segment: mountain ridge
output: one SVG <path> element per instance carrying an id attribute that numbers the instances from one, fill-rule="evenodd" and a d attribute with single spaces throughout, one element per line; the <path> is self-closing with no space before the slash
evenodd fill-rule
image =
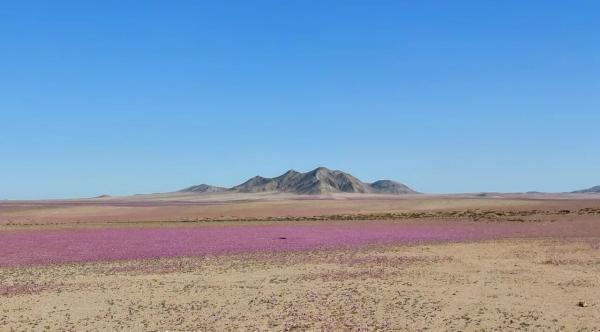
<path id="1" fill-rule="evenodd" d="M 583 193 L 600 193 L 600 185 L 589 188 L 580 190 L 573 191 L 572 193 L 582 194 Z"/>
<path id="2" fill-rule="evenodd" d="M 305 173 L 301 173 L 294 170 L 289 170 L 280 176 L 269 178 L 258 176 L 254 176 L 241 184 L 228 188 L 218 187 L 204 184 L 192 186 L 179 191 L 182 192 L 206 193 L 221 192 L 228 192 L 249 193 L 272 192 L 293 193 L 297 194 L 312 195 L 339 193 L 405 194 L 416 194 L 417 192 L 402 183 L 390 180 L 379 180 L 372 183 L 365 183 L 350 174 L 337 170 L 333 170 L 323 167 L 319 167 L 311 171 Z"/>
<path id="3" fill-rule="evenodd" d="M 221 192 L 226 191 L 229 189 L 222 187 L 214 186 L 206 184 L 199 184 L 201 185 L 196 185 L 185 188 L 179 191 L 182 192 L 191 192 L 202 193 Z"/>

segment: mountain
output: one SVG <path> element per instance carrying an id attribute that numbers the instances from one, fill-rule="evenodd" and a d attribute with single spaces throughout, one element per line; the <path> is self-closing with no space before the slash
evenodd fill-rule
<path id="1" fill-rule="evenodd" d="M 399 194 L 404 194 L 417 193 L 407 186 L 401 183 L 389 180 L 380 180 L 370 184 L 371 188 L 373 188 L 376 192 L 380 193 Z"/>
<path id="2" fill-rule="evenodd" d="M 226 188 L 220 187 L 204 184 L 199 184 L 201 185 L 197 185 L 193 186 L 180 190 L 180 192 L 189 192 L 202 193 L 206 193 L 223 192 L 229 190 Z"/>
<path id="3" fill-rule="evenodd" d="M 264 192 L 268 191 L 287 192 L 302 194 L 318 194 L 344 192 L 359 193 L 369 193 L 373 191 L 368 185 L 350 175 L 340 171 L 333 171 L 323 167 L 320 167 L 312 171 L 305 173 L 301 173 L 291 170 L 278 177 L 272 178 L 255 177 L 242 184 L 232 188 L 233 191 L 242 192 Z"/>
<path id="4" fill-rule="evenodd" d="M 268 178 L 256 176 L 241 184 L 228 189 L 203 185 L 192 187 L 182 190 L 188 192 L 211 192 L 226 191 L 244 193 L 273 192 L 282 192 L 311 195 L 316 194 L 341 193 L 369 193 L 392 194 L 407 194 L 416 192 L 405 185 L 400 183 L 388 180 L 383 180 L 377 181 L 371 184 L 363 182 L 351 175 L 341 171 L 328 169 L 323 166 L 309 172 L 303 173 L 292 170 L 290 170 L 280 176 L 272 178 Z"/>
<path id="5" fill-rule="evenodd" d="M 574 191 L 571 193 L 600 193 L 600 186 L 594 186 L 594 187 L 586 189 Z"/>
<path id="6" fill-rule="evenodd" d="M 103 195 L 96 196 L 91 198 L 98 199 L 107 198 L 111 198 L 111 196 L 106 194 L 101 194 Z"/>

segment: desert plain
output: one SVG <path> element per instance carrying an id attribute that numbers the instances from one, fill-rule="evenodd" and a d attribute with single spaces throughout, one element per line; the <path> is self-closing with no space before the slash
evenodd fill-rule
<path id="1" fill-rule="evenodd" d="M 204 194 L 174 193 L 124 197 L 45 201 L 0 201 L 0 331 L 198 331 L 302 331 L 307 330 L 330 331 L 600 331 L 600 196 L 592 194 L 555 194 L 407 195 L 357 194 L 306 195 L 257 193 L 249 194 L 225 193 Z"/>

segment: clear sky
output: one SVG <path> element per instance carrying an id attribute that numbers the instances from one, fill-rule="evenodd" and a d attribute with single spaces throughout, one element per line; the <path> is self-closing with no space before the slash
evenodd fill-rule
<path id="1" fill-rule="evenodd" d="M 107 194 L 118 195 L 170 191 L 201 183 L 230 186 L 255 175 L 276 176 L 291 168 L 304 172 L 321 165 L 347 171 L 366 181 L 388 178 L 401 181 L 420 191 L 434 193 L 492 191 L 568 191 L 600 184 L 600 1 L 484 1 L 379 1 L 375 0 L 235 1 L 6 1 L 0 10 L 0 199 L 79 197 Z"/>

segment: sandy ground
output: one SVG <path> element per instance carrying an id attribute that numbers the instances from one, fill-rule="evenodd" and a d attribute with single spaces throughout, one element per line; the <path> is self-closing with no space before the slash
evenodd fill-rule
<path id="1" fill-rule="evenodd" d="M 513 240 L 416 246 L 403 246 L 287 253 L 104 263 L 0 270 L 2 285 L 0 292 L 0 329 L 4 331 L 43 330 L 79 331 L 92 330 L 165 331 L 222 330 L 321 330 L 344 331 L 387 330 L 473 331 L 477 330 L 596 331 L 600 328 L 600 238 L 587 238 L 575 241 L 545 240 Z M 585 301 L 585 308 L 577 305 Z"/>
<path id="2" fill-rule="evenodd" d="M 479 197 L 475 195 L 398 195 L 394 196 L 376 195 L 334 195 L 317 197 L 280 194 L 238 194 L 198 195 L 164 194 L 101 199 L 89 199 L 62 201 L 0 201 L 0 229 L 14 225 L 29 225 L 33 226 L 87 224 L 182 221 L 224 219 L 233 220 L 243 218 L 261 218 L 279 216 L 325 216 L 341 214 L 399 213 L 433 211 L 459 211 L 469 209 L 491 209 L 501 211 L 539 209 L 549 211 L 565 209 L 600 208 L 600 195 L 564 195 L 550 196 L 528 195 L 512 195 Z"/>
<path id="3" fill-rule="evenodd" d="M 153 195 L 71 201 L 0 202 L 0 239 L 29 238 L 28 253 L 40 256 L 94 250 L 95 246 L 55 236 L 93 232 L 115 255 L 98 255 L 101 260 L 33 266 L 19 265 L 19 257 L 24 257 L 18 243 L 0 248 L 7 255 L 15 256 L 17 266 L 0 265 L 0 331 L 600 331 L 600 195 L 473 195 L 421 196 L 353 196 L 313 197 L 287 195 Z M 470 237 L 459 243 L 393 243 L 104 262 L 102 257 L 128 257 L 127 247 L 144 248 L 143 236 L 134 247 L 128 234 L 162 234 L 167 229 L 175 234 L 204 234 L 197 229 L 231 229 L 235 227 L 389 224 L 395 233 L 407 225 L 445 227 L 454 233 L 465 223 L 474 223 L 483 233 L 496 229 L 527 229 L 514 238 L 511 231 L 500 237 Z M 148 243 L 153 252 L 162 250 L 157 243 Z M 160 245 L 173 249 L 166 239 Z"/>

